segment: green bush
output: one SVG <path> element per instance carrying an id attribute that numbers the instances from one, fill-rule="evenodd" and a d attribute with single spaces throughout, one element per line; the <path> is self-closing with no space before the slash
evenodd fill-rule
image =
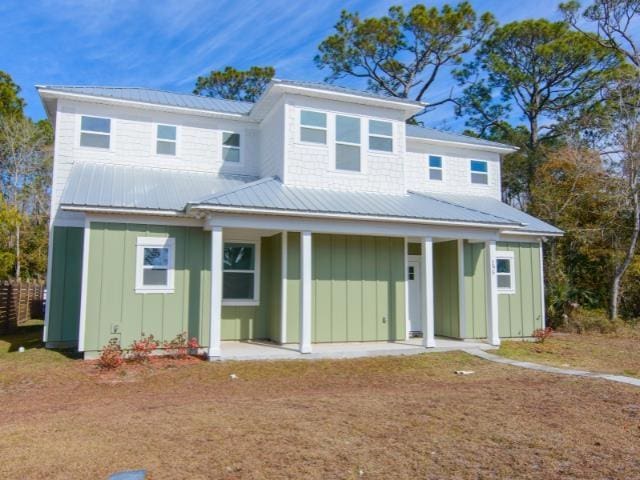
<path id="1" fill-rule="evenodd" d="M 596 332 L 605 334 L 614 333 L 625 326 L 624 321 L 620 320 L 613 321 L 609 319 L 606 311 L 601 309 L 589 309 L 577 308 L 569 317 L 567 323 L 567 328 L 572 331 L 579 333 Z"/>

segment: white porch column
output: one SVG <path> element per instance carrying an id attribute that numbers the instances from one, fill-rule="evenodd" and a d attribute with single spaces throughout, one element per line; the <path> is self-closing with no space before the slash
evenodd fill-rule
<path id="1" fill-rule="evenodd" d="M 301 234 L 301 293 L 300 334 L 300 344 L 299 349 L 301 353 L 311 353 L 311 342 L 312 292 L 312 235 L 310 231 L 303 231 Z"/>
<path id="2" fill-rule="evenodd" d="M 490 344 L 496 346 L 500 346 L 499 329 L 498 300 L 497 281 L 496 248 L 496 241 L 485 241 L 487 281 L 487 319 L 488 323 L 487 328 L 487 336 Z"/>
<path id="3" fill-rule="evenodd" d="M 223 232 L 222 227 L 213 226 L 211 230 L 211 300 L 210 323 L 208 356 L 211 359 L 221 356 L 221 321 L 222 299 L 223 263 Z"/>
<path id="4" fill-rule="evenodd" d="M 435 347 L 434 318 L 434 289 L 433 266 L 433 242 L 431 237 L 422 237 L 422 251 L 421 264 L 424 280 L 423 286 L 424 300 L 422 303 L 423 345 L 426 349 Z"/>

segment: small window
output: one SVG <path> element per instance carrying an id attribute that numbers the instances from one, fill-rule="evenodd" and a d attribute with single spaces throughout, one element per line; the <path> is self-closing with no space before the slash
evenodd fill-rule
<path id="1" fill-rule="evenodd" d="M 227 301 L 227 304 L 235 302 L 257 302 L 258 278 L 256 268 L 258 261 L 256 249 L 256 243 L 246 243 L 225 243 L 224 247 L 223 266 L 223 300 Z"/>
<path id="2" fill-rule="evenodd" d="M 471 170 L 471 182 L 475 184 L 481 184 L 488 185 L 488 165 L 486 161 L 475 160 L 471 160 L 470 164 Z"/>
<path id="3" fill-rule="evenodd" d="M 389 152 L 393 152 L 393 127 L 391 122 L 380 121 L 376 120 L 369 120 L 369 149 L 378 151 Z"/>
<path id="4" fill-rule="evenodd" d="M 85 116 L 81 116 L 81 121 L 80 145 L 86 147 L 109 149 L 110 147 L 111 119 L 106 118 Z"/>
<path id="5" fill-rule="evenodd" d="M 429 179 L 434 180 L 441 181 L 443 178 L 443 166 L 442 157 L 438 156 L 430 155 L 429 158 Z"/>
<path id="6" fill-rule="evenodd" d="M 174 289 L 174 254 L 175 244 L 173 238 L 146 237 L 139 237 L 137 240 L 137 256 L 136 289 L 136 293 L 173 293 Z"/>
<path id="7" fill-rule="evenodd" d="M 320 144 L 326 145 L 327 141 L 327 121 L 325 113 L 305 110 L 300 110 L 300 140 L 304 142 Z"/>
<path id="8" fill-rule="evenodd" d="M 222 132 L 222 144 L 223 161 L 227 162 L 238 163 L 240 162 L 240 133 Z"/>
<path id="9" fill-rule="evenodd" d="M 335 166 L 337 170 L 342 170 L 358 172 L 361 170 L 361 146 L 360 120 L 359 118 L 336 115 L 336 157 Z"/>
<path id="10" fill-rule="evenodd" d="M 415 280 L 415 270 L 414 266 L 409 266 L 408 269 L 408 279 L 411 280 Z"/>
<path id="11" fill-rule="evenodd" d="M 513 252 L 498 252 L 496 256 L 496 265 L 497 289 L 499 293 L 515 293 L 515 283 L 514 260 Z"/>
<path id="12" fill-rule="evenodd" d="M 176 156 L 177 130 L 176 126 L 161 125 L 157 125 L 156 153 L 159 154 Z"/>

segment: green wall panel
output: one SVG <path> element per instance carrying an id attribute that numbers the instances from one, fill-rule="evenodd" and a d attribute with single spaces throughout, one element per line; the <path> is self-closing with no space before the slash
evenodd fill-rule
<path id="1" fill-rule="evenodd" d="M 465 338 L 487 338 L 487 322 L 486 301 L 487 291 L 486 286 L 485 251 L 483 243 L 471 243 L 465 242 L 464 249 L 464 269 L 465 313 L 466 327 Z"/>
<path id="2" fill-rule="evenodd" d="M 300 246 L 300 233 L 290 232 L 287 235 L 287 305 L 286 315 L 287 343 L 294 343 L 299 342 L 300 316 L 300 271 L 301 267 Z"/>
<path id="3" fill-rule="evenodd" d="M 48 299 L 49 318 L 47 342 L 72 342 L 77 341 L 78 335 L 82 274 L 83 228 L 71 227 L 53 227 L 52 244 L 51 282 L 49 286 Z"/>
<path id="4" fill-rule="evenodd" d="M 459 320 L 459 298 L 458 294 L 459 290 L 458 279 L 458 250 L 457 241 L 451 241 L 435 243 L 433 247 L 434 269 L 434 300 L 435 322 L 435 334 L 440 336 L 451 337 L 460 337 Z"/>

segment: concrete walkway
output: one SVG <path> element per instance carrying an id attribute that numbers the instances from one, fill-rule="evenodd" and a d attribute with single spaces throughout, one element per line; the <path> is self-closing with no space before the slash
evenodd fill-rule
<path id="1" fill-rule="evenodd" d="M 528 362 L 514 360 L 493 354 L 481 349 L 469 349 L 465 352 L 480 358 L 497 363 L 505 364 L 533 370 L 556 374 L 602 379 L 640 387 L 640 379 L 635 378 L 622 375 L 618 375 L 602 373 L 598 373 L 587 371 L 554 367 Z"/>

